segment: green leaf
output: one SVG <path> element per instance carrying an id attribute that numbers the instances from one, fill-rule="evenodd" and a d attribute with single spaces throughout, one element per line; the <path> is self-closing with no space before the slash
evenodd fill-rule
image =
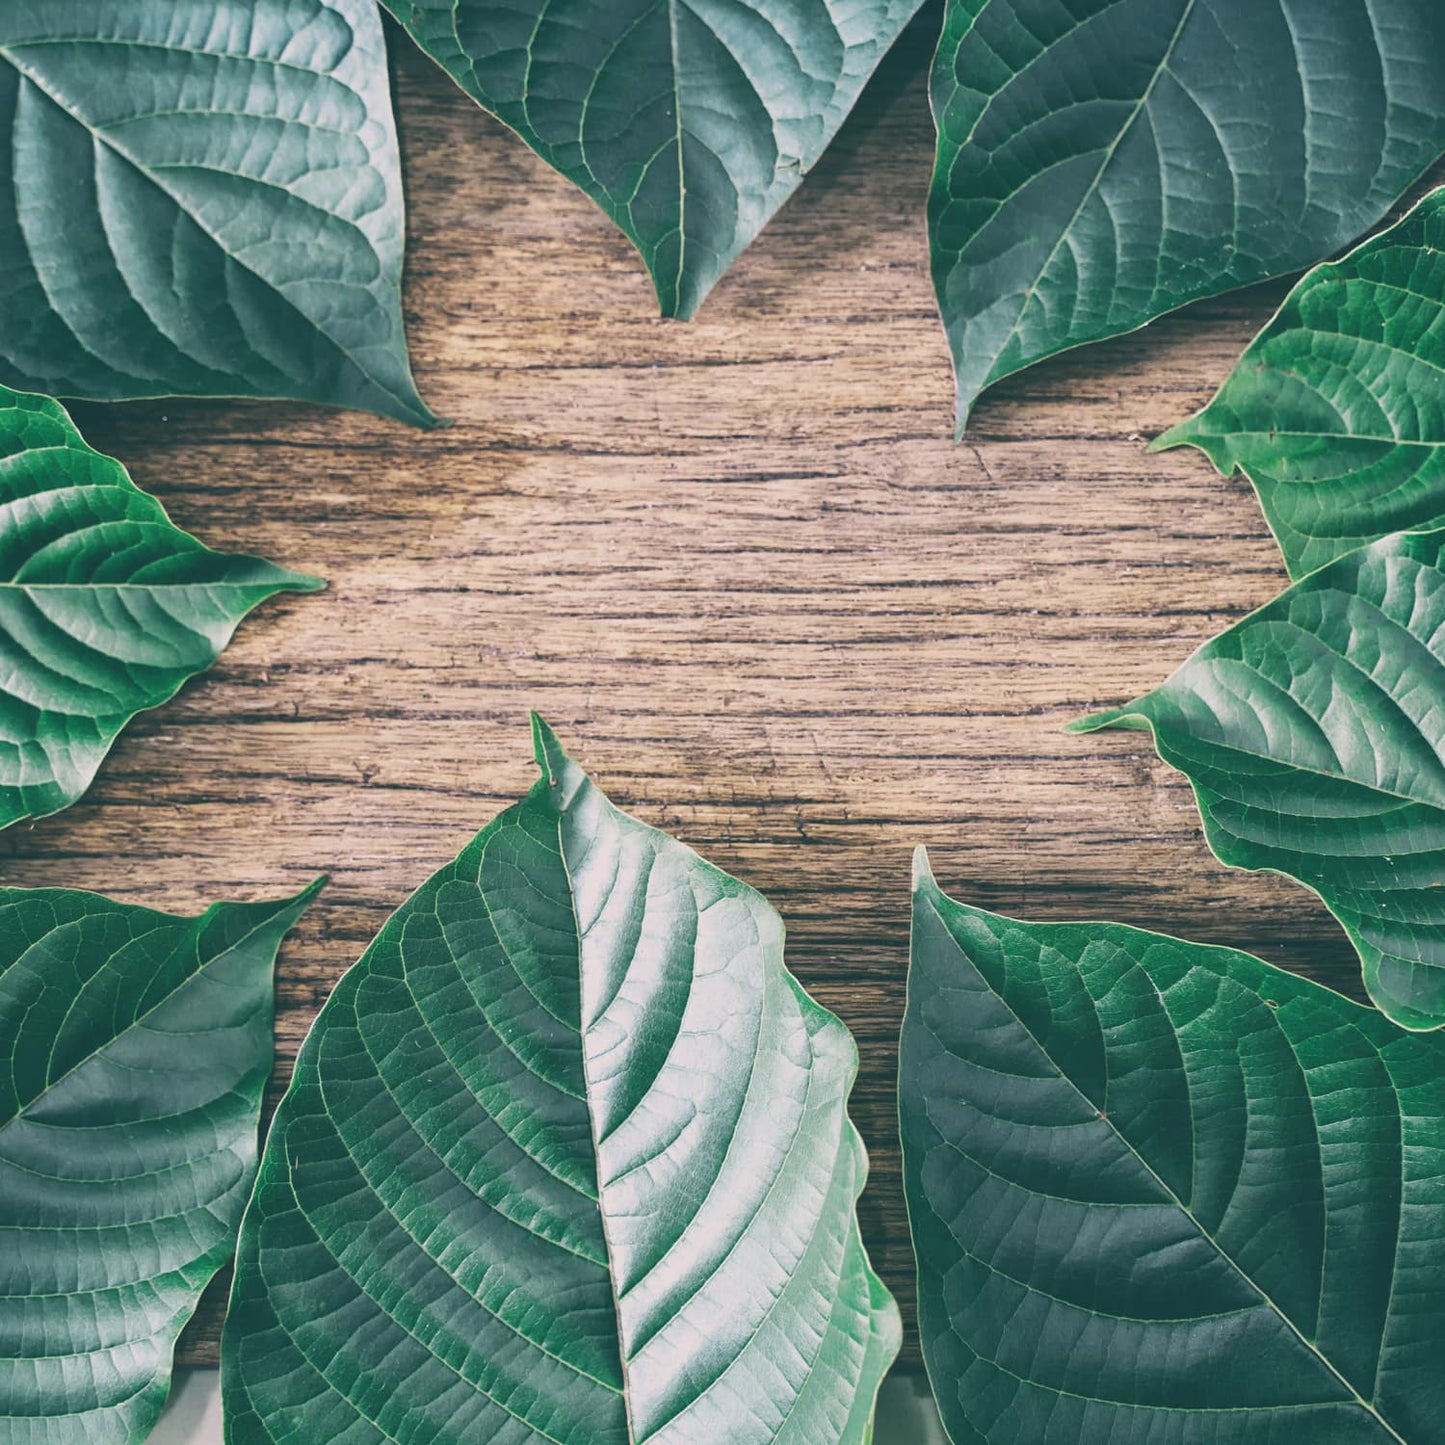
<path id="1" fill-rule="evenodd" d="M 1315 572 L 1198 650 L 1162 687 L 1123 708 L 1074 723 L 1075 732 L 1120 726 L 1151 731 L 1162 759 L 1190 777 L 1213 851 L 1228 865 L 1286 873 L 1315 891 L 1344 926 L 1362 958 L 1366 988 L 1379 1007 L 1405 1027 L 1430 1030 L 1445 1024 L 1445 714 L 1445 532 L 1389 537 Z"/>
<path id="2" fill-rule="evenodd" d="M 415 392 L 407 359 L 399 293 L 404 243 L 402 186 L 380 20 L 373 0 L 49 0 L 0 7 L 0 271 L 5 325 L 0 333 L 0 365 L 10 382 L 47 393 L 103 400 L 171 395 L 285 397 L 362 408 L 424 426 L 434 420 Z"/>
<path id="3" fill-rule="evenodd" d="M 510 127 L 549 164 L 587 193 L 634 243 L 650 271 L 664 315 L 689 318 L 732 261 L 749 245 L 826 149 L 875 67 L 921 4 L 921 0 L 653 0 L 511 0 L 384 0 L 415 39 L 476 101 Z"/>
<path id="4" fill-rule="evenodd" d="M 174 1344 L 208 1281 L 229 1259 L 256 1167 L 259 1106 L 272 1061 L 273 966 L 279 943 L 325 881 L 320 880 L 294 899 L 258 904 L 215 904 L 200 918 L 180 918 L 69 889 L 0 889 L 0 1437 L 14 1445 L 118 1445 L 145 1440 L 168 1394 Z"/>
<path id="5" fill-rule="evenodd" d="M 1429 193 L 1401 222 L 1367 241 L 1340 261 L 1316 267 L 1295 287 L 1275 317 L 1249 346 L 1208 407 L 1155 440 L 1152 451 L 1188 444 L 1205 452 L 1223 475 L 1239 469 L 1251 479 L 1293 577 L 1302 576 L 1348 551 L 1397 531 L 1445 526 L 1445 188 Z"/>
<path id="6" fill-rule="evenodd" d="M 900 1343 L 897 1309 L 867 1263 L 853 1209 L 867 1162 L 844 1108 L 857 1057 L 845 1027 L 808 997 L 784 966 L 782 923 L 758 894 L 612 806 L 539 722 L 533 725 L 541 780 L 403 906 L 337 986 L 308 1037 L 271 1131 L 244 1227 L 223 1347 L 223 1387 L 230 1445 L 275 1441 L 658 1445 L 867 1442 L 878 1383 Z"/>
<path id="7" fill-rule="evenodd" d="M 1445 1309 L 1445 1036 L 1402 1033 L 1376 1012 L 1244 954 L 1110 924 L 1025 924 L 953 902 L 941 893 L 923 863 L 916 883 L 912 959 L 899 1067 L 905 1186 L 918 1265 L 920 1330 L 931 1381 L 955 1445 L 1280 1445 L 1423 1445 L 1443 1439 Z"/>
<path id="8" fill-rule="evenodd" d="M 1369 228 L 1445 147 L 1445 95 L 1438 78 L 1445 47 L 1445 8 L 1432 0 L 950 0 L 932 83 L 940 143 L 929 207 L 934 279 L 956 367 L 960 433 L 977 396 L 993 382 L 1067 348 L 1126 332 L 1184 303 L 1315 263 Z"/>
<path id="9" fill-rule="evenodd" d="M 324 582 L 246 555 L 216 553 L 170 523 L 161 504 L 135 486 L 120 463 L 89 449 L 58 402 L 0 387 L 0 827 L 59 811 L 82 796 L 117 735 L 134 714 L 165 702 L 192 676 L 213 664 L 248 611 L 278 591 L 316 591 Z"/>

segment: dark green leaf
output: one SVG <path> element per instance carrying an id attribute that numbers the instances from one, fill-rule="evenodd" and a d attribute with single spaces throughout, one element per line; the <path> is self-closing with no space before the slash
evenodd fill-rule
<path id="1" fill-rule="evenodd" d="M 753 240 L 825 150 L 879 60 L 922 0 L 649 0 L 511 0 L 385 0 L 416 40 L 477 101 L 517 132 L 542 158 L 592 197 L 637 247 L 652 276 L 664 315 L 690 317 L 727 267 Z"/>
<path id="2" fill-rule="evenodd" d="M 1445 1025 L 1445 643 L 1445 532 L 1393 536 L 1348 555 L 1307 577 L 1196 652 L 1162 687 L 1129 705 L 1073 725 L 1079 732 L 1114 726 L 1150 730 L 1163 759 L 1189 776 L 1211 848 L 1228 865 L 1286 873 L 1316 891 L 1346 929 L 1362 957 L 1366 989 L 1383 1010 L 1405 1027 L 1427 1029 Z"/>
<path id="3" fill-rule="evenodd" d="M 58 402 L 0 387 L 0 826 L 58 811 L 81 797 L 120 730 L 137 712 L 157 706 L 217 659 L 241 619 L 260 602 L 282 590 L 311 591 L 326 584 L 247 555 L 216 553 L 173 525 L 158 502 L 135 486 L 120 463 L 89 449 Z"/>
<path id="4" fill-rule="evenodd" d="M 414 390 L 407 360 L 399 293 L 404 241 L 402 187 L 381 26 L 372 0 L 45 0 L 0 6 L 0 364 L 9 382 L 52 394 L 106 400 L 170 395 L 286 397 L 363 408 L 424 426 L 433 420 Z"/>
<path id="5" fill-rule="evenodd" d="M 256 1166 L 259 1109 L 272 1058 L 273 965 L 280 941 L 320 888 L 320 881 L 292 900 L 251 905 L 216 904 L 200 918 L 179 918 L 77 891 L 0 889 L 0 1438 L 15 1445 L 117 1445 L 145 1440 L 168 1394 L 174 1344 L 208 1280 L 229 1260 Z"/>
<path id="6" fill-rule="evenodd" d="M 1110 924 L 1024 924 L 951 901 L 922 865 L 916 887 L 912 961 L 899 1069 L 905 1184 L 919 1270 L 920 1330 L 931 1379 L 955 1445 L 1437 1445 L 1445 1436 L 1445 1195 L 1445 1036 L 1403 1033 L 1378 1013 L 1244 954 Z"/>
<path id="7" fill-rule="evenodd" d="M 1299 577 L 1352 549 L 1397 531 L 1445 526 L 1445 193 L 1444 189 L 1431 192 L 1403 220 L 1338 261 L 1314 269 L 1295 287 L 1279 312 L 1251 344 L 1208 407 L 1158 438 L 1154 450 L 1189 444 L 1205 452 L 1223 474 L 1242 470 L 1254 484 L 1292 576 Z"/>
<path id="8" fill-rule="evenodd" d="M 991 383 L 1060 350 L 1128 331 L 1183 303 L 1315 263 L 1369 228 L 1445 146 L 1445 8 L 1431 0 L 950 0 L 932 85 L 940 144 L 930 204 L 934 279 L 957 370 L 960 431 L 977 396 Z"/>
<path id="9" fill-rule="evenodd" d="M 854 1213 L 866 1158 L 844 1108 L 857 1060 L 848 1031 L 808 997 L 784 967 L 782 924 L 762 898 L 679 844 L 616 811 L 539 723 L 535 739 L 543 778 L 396 913 L 322 1008 L 270 1133 L 256 1193 L 245 1217 L 223 1350 L 224 1391 L 231 1445 L 319 1441 L 599 1445 L 744 1445 L 867 1442 L 878 1382 L 899 1345 L 897 1309 L 867 1264 Z"/>

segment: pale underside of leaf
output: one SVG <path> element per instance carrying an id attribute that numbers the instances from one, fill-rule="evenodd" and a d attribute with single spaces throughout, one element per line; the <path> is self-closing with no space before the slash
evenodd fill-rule
<path id="1" fill-rule="evenodd" d="M 303 1048 L 291 1088 L 277 1115 L 244 1229 L 222 1360 L 232 1445 L 324 1439 L 591 1445 L 867 1441 L 877 1384 L 898 1346 L 897 1312 L 865 1259 L 853 1210 L 867 1165 L 844 1106 L 856 1059 L 846 1030 L 806 996 L 782 965 L 781 924 L 760 898 L 680 845 L 618 813 L 539 727 L 541 782 L 403 906 L 336 989 Z"/>
<path id="2" fill-rule="evenodd" d="M 255 1168 L 261 1093 L 271 1065 L 272 969 L 278 944 L 317 891 L 318 883 L 293 900 L 258 905 L 218 904 L 199 919 L 178 918 L 67 890 L 0 890 L 0 1338 L 0 1436 L 16 1445 L 125 1445 L 145 1439 L 168 1394 L 173 1346 L 208 1281 L 229 1258 Z"/>
<path id="3" fill-rule="evenodd" d="M 1445 572 L 1441 551 L 1444 532 L 1392 536 L 1348 555 L 1307 577 L 1195 653 L 1163 687 L 1127 706 L 1074 725 L 1083 732 L 1113 726 L 1149 729 L 1163 758 L 1191 778 L 1211 848 L 1228 865 L 1284 873 L 1314 890 L 1342 923 L 1360 953 L 1368 993 L 1391 1018 L 1406 1028 L 1433 1029 L 1445 1023 L 1445 708 Z"/>
<path id="4" fill-rule="evenodd" d="M 1425 196 L 1404 219 L 1338 261 L 1319 266 L 1304 277 L 1244 354 L 1207 408 L 1160 436 L 1153 449 L 1190 444 L 1205 452 L 1223 475 L 1239 470 L 1251 479 L 1292 574 L 1296 579 L 1355 548 L 1401 530 L 1427 530 L 1445 524 L 1445 190 Z"/>
<path id="5" fill-rule="evenodd" d="M 0 16 L 0 286 L 6 322 L 0 352 L 6 381 L 48 393 L 104 400 L 171 395 L 287 397 L 361 408 L 422 425 L 433 421 L 411 381 L 399 301 L 404 229 L 400 166 L 379 17 L 371 0 L 137 0 L 120 8 L 103 0 L 51 0 L 44 5 L 11 5 Z"/>
<path id="6" fill-rule="evenodd" d="M 118 733 L 137 712 L 157 706 L 217 659 L 243 617 L 260 602 L 283 590 L 313 591 L 324 583 L 255 558 L 214 552 L 172 524 L 158 502 L 135 486 L 119 462 L 89 449 L 58 402 L 0 387 L 0 826 L 56 812 L 83 794 Z"/>
<path id="7" fill-rule="evenodd" d="M 921 0 L 621 0 L 598 6 L 583 0 L 524 0 L 502 8 L 486 0 L 386 0 L 415 39 L 466 91 L 597 203 L 637 247 L 651 274 L 663 314 L 688 318 L 734 259 L 748 246 L 825 150 L 875 67 L 921 4 Z"/>
<path id="8" fill-rule="evenodd" d="M 924 864 L 916 889 L 913 952 L 899 1071 L 906 1190 L 919 1268 L 920 1325 L 931 1381 L 956 1445 L 1064 1445 L 1115 1438 L 1139 1445 L 1274 1445 L 1294 1439 L 1345 1445 L 1426 1445 L 1439 1440 L 1444 1389 L 1435 1352 L 1445 1324 L 1445 1212 L 1437 1188 L 1445 1153 L 1445 1043 L 1396 1029 L 1379 1014 L 1249 956 L 1110 924 L 1025 924 L 957 904 L 939 892 Z"/>
<path id="9" fill-rule="evenodd" d="M 940 141 L 929 207 L 934 279 L 956 366 L 960 432 L 978 395 L 993 382 L 1059 351 L 1134 329 L 1186 302 L 1306 266 L 1328 255 L 1369 227 L 1445 147 L 1445 103 L 1437 79 L 1445 48 L 1445 10 L 1428 0 L 1090 0 L 950 0 L 932 85 Z"/>

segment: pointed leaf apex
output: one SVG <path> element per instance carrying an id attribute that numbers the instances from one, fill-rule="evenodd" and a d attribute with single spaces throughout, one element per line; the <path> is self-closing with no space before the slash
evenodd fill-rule
<path id="1" fill-rule="evenodd" d="M 533 711 L 530 716 L 535 761 L 546 777 L 549 784 L 556 786 L 569 760 L 555 732 L 537 712 Z"/>
<path id="2" fill-rule="evenodd" d="M 290 903 L 300 909 L 308 906 L 330 882 L 330 876 L 326 874 L 321 874 L 291 899 Z"/>
<path id="3" fill-rule="evenodd" d="M 1063 731 L 1068 734 L 1085 734 L 1103 730 L 1116 725 L 1129 725 L 1127 720 L 1138 715 L 1139 702 L 1134 702 L 1121 708 L 1111 709 L 1085 715 L 1065 724 Z"/>
<path id="4" fill-rule="evenodd" d="M 1169 428 L 1151 441 L 1146 448 L 1147 453 L 1156 453 L 1186 445 L 1199 445 L 1196 435 L 1199 413 Z"/>
<path id="5" fill-rule="evenodd" d="M 925 845 L 919 845 L 914 849 L 912 865 L 912 891 L 916 894 L 923 891 L 937 890 L 937 886 Z"/>

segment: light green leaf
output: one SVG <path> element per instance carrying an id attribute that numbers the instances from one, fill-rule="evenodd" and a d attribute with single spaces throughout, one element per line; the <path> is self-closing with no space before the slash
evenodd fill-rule
<path id="1" fill-rule="evenodd" d="M 0 1438 L 12 1445 L 119 1445 L 145 1440 L 169 1392 L 173 1347 L 208 1281 L 229 1259 L 255 1171 L 260 1103 L 272 1059 L 273 964 L 281 940 L 321 887 L 322 879 L 294 899 L 258 904 L 215 904 L 200 918 L 180 918 L 77 891 L 0 889 Z"/>
<path id="2" fill-rule="evenodd" d="M 905 1186 L 919 1271 L 920 1332 L 931 1380 L 954 1445 L 1439 1445 L 1445 1418 L 1445 1196 L 1445 1036 L 1403 1033 L 1378 1013 L 1245 954 L 1109 924 L 1026 924 L 956 903 L 942 894 L 923 864 L 915 889 L 912 961 L 899 1067 Z"/>
<path id="3" fill-rule="evenodd" d="M 1162 758 L 1190 778 L 1213 851 L 1228 865 L 1286 873 L 1316 891 L 1343 925 L 1363 959 L 1365 985 L 1378 1006 L 1406 1028 L 1431 1029 L 1445 1024 L 1445 690 L 1445 532 L 1389 537 L 1313 573 L 1197 651 L 1163 686 L 1133 703 L 1072 725 L 1077 732 L 1119 726 L 1151 731 Z"/>
<path id="4" fill-rule="evenodd" d="M 1445 526 L 1445 188 L 1430 193 L 1398 224 L 1370 239 L 1340 261 L 1316 267 L 1295 287 L 1276 316 L 1249 346 L 1208 407 L 1155 440 L 1153 451 L 1188 444 L 1204 451 L 1225 476 L 1238 469 L 1251 479 L 1293 577 L 1302 576 L 1338 556 L 1396 531 Z"/>
<path id="5" fill-rule="evenodd" d="M 256 1193 L 245 1217 L 223 1347 L 223 1387 L 231 1445 L 307 1441 L 605 1445 L 795 1445 L 868 1441 L 877 1385 L 900 1343 L 897 1309 L 867 1263 L 853 1208 L 866 1171 L 862 1145 L 844 1110 L 857 1062 L 851 1037 L 785 970 L 781 921 L 759 895 L 613 807 L 539 722 L 534 731 L 542 779 L 397 912 L 330 997 L 306 1041 L 268 1139 Z"/>
<path id="6" fill-rule="evenodd" d="M 1003 0 L 950 0 L 932 84 L 940 141 L 929 208 L 934 279 L 956 367 L 960 432 L 979 393 L 997 380 L 1067 348 L 1129 331 L 1186 302 L 1313 264 L 1369 228 L 1445 147 L 1445 90 L 1438 81 L 1445 50 L 1445 8 L 1432 0 Z"/>
<path id="7" fill-rule="evenodd" d="M 587 193 L 635 244 L 648 268 L 664 315 L 689 318 L 730 263 L 748 246 L 825 150 L 877 64 L 922 0 L 552 0 L 385 0 L 416 40 L 477 102 L 509 126 L 549 164 Z"/>
<path id="8" fill-rule="evenodd" d="M 373 0 L 45 0 L 0 6 L 0 291 L 3 298 L 0 362 L 6 381 L 51 394 L 103 400 L 171 395 L 287 397 L 366 409 L 424 426 L 434 421 L 415 391 L 408 366 L 399 291 L 404 242 L 401 177 L 380 20 Z"/>
<path id="9" fill-rule="evenodd" d="M 248 611 L 278 591 L 316 591 L 324 582 L 246 555 L 214 552 L 172 524 L 158 502 L 135 486 L 120 463 L 89 449 L 58 402 L 0 387 L 0 827 L 61 810 L 81 797 L 122 727 L 137 713 L 167 701 L 189 678 L 213 664 Z"/>

